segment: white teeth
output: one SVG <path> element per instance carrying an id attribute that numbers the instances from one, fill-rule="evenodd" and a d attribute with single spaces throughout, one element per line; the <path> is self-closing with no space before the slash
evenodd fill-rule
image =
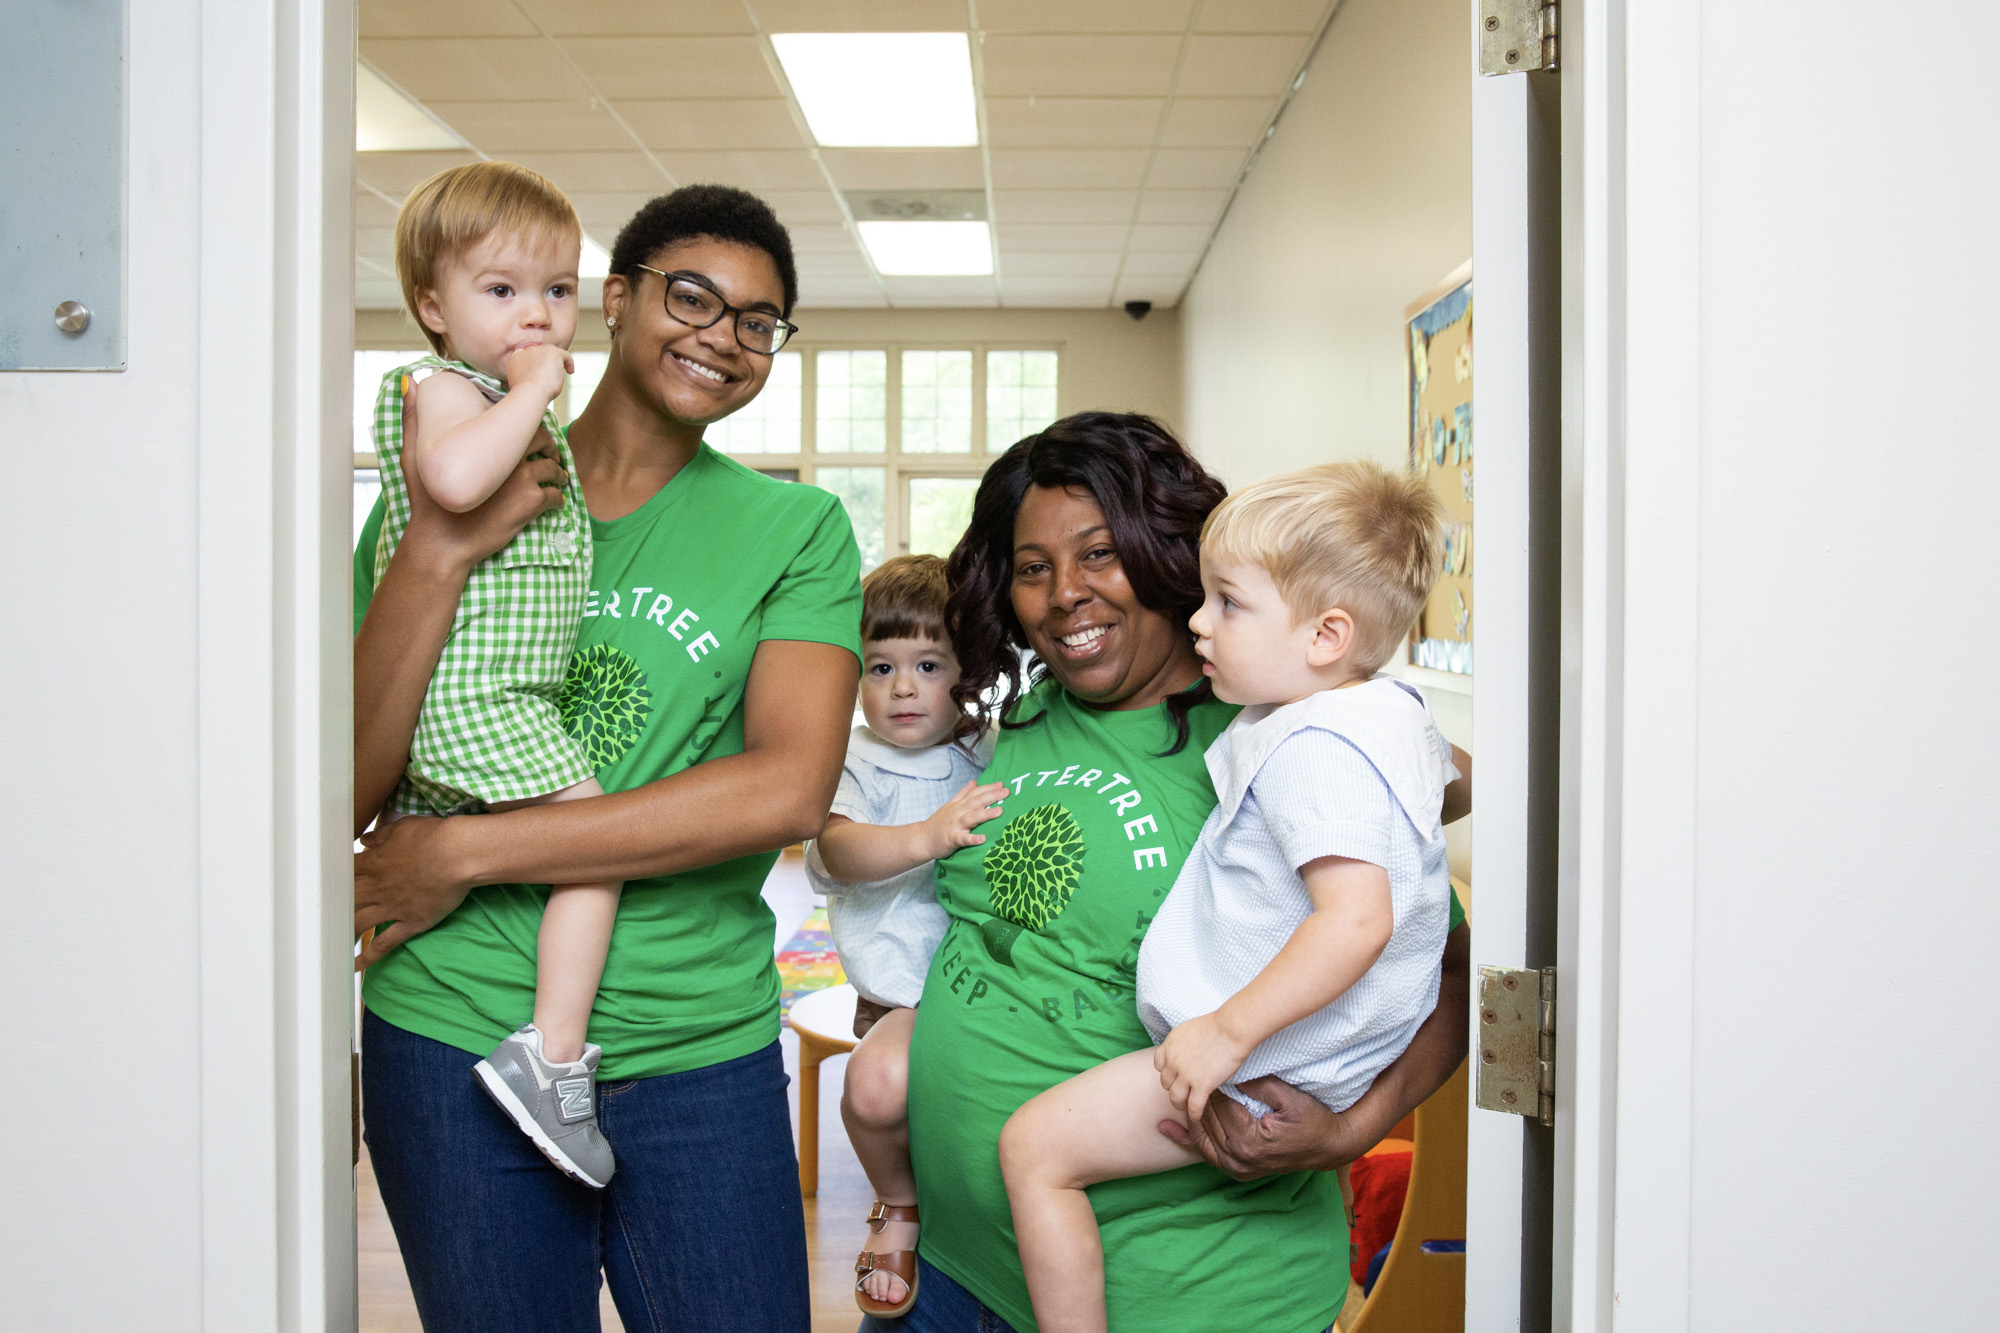
<path id="1" fill-rule="evenodd" d="M 697 373 L 717 382 L 726 382 L 726 377 L 722 374 L 682 356 L 675 354 L 677 361 Z"/>
<path id="2" fill-rule="evenodd" d="M 1096 626 L 1074 634 L 1061 637 L 1061 642 L 1072 649 L 1082 648 L 1102 637 L 1107 632 L 1106 627 Z"/>

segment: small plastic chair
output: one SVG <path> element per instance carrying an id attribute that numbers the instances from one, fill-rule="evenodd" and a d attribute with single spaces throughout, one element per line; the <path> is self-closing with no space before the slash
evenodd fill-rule
<path id="1" fill-rule="evenodd" d="M 850 983 L 801 995 L 792 1005 L 787 1018 L 799 1040 L 799 1179 L 803 1198 L 817 1196 L 818 1165 L 820 1064 L 827 1058 L 851 1052 L 858 1043 L 852 1036 L 858 994 Z"/>

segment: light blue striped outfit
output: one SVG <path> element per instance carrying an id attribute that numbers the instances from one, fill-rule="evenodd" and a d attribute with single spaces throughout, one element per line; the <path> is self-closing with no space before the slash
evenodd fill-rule
<path id="1" fill-rule="evenodd" d="M 1274 1074 L 1337 1111 L 1346 1110 L 1404 1050 L 1437 1003 L 1451 892 L 1440 816 L 1443 788 L 1457 774 L 1420 692 L 1393 677 L 1379 676 L 1360 685 L 1325 691 L 1291 705 L 1246 707 L 1205 753 L 1220 800 L 1142 943 L 1137 972 L 1138 1012 L 1157 1042 L 1182 1021 L 1212 1012 L 1261 973 L 1313 909 L 1298 869 L 1319 857 L 1344 856 L 1380 865 L 1389 873 L 1394 932 L 1378 961 L 1351 988 L 1326 1007 L 1277 1032 L 1253 1050 L 1225 1092 L 1261 1115 L 1268 1108 L 1239 1092 L 1232 1083 Z"/>

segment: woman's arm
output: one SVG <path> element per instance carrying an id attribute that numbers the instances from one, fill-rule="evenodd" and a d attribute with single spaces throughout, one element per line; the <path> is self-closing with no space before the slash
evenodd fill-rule
<path id="1" fill-rule="evenodd" d="M 453 514 L 428 501 L 420 487 L 411 487 L 412 519 L 373 595 L 354 646 L 354 828 L 356 837 L 374 820 L 404 772 L 415 727 L 433 671 L 450 630 L 467 577 L 477 564 L 505 545 L 539 514 L 563 504 L 567 476 L 556 461 L 537 457 L 519 465 L 489 502 L 466 514 Z"/>
<path id="2" fill-rule="evenodd" d="M 1161 1132 L 1240 1181 L 1301 1170 L 1332 1170 L 1361 1156 L 1450 1078 L 1465 1056 L 1469 1029 L 1470 974 L 1470 928 L 1462 925 L 1447 937 L 1438 1003 L 1403 1054 L 1378 1076 L 1367 1092 L 1344 1113 L 1332 1113 L 1318 1101 L 1273 1077 L 1244 1082 L 1242 1090 L 1274 1108 L 1260 1121 L 1232 1098 L 1212 1097 L 1200 1120 L 1187 1128 L 1172 1120 L 1160 1123 Z"/>
<path id="3" fill-rule="evenodd" d="M 1472 760 L 1470 754 L 1453 744 L 1451 748 L 1454 765 L 1461 774 L 1459 779 L 1449 784 L 1445 788 L 1440 820 L 1444 824 L 1449 824 L 1470 815 L 1472 807 Z"/>
<path id="4" fill-rule="evenodd" d="M 474 886 L 495 883 L 572 883 L 637 879 L 683 871 L 787 845 L 819 834 L 840 776 L 860 668 L 852 651 L 823 643 L 773 640 L 760 644 L 753 658 L 745 694 L 745 748 L 626 792 L 499 814 L 443 820 L 403 819 L 378 832 L 355 862 L 356 932 L 393 920 L 364 953 L 364 965 L 446 916 Z"/>

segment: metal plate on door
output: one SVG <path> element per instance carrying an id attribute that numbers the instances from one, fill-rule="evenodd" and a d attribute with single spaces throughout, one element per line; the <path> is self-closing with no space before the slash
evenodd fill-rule
<path id="1" fill-rule="evenodd" d="M 1555 969 L 1534 970 L 1510 969 L 1483 965 L 1479 968 L 1478 1021 L 1475 1034 L 1476 1103 L 1480 1108 L 1536 1118 L 1543 1124 L 1553 1124 L 1554 1098 L 1554 1033 Z"/>

